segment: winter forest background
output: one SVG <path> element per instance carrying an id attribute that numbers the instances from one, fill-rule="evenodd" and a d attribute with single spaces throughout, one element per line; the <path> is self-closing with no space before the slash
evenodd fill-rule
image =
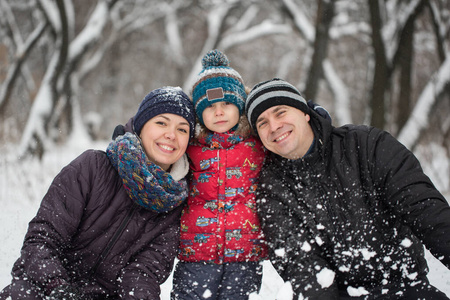
<path id="1" fill-rule="evenodd" d="M 241 74 L 247 86 L 275 77 L 281 77 L 296 85 L 307 99 L 312 99 L 328 109 L 336 126 L 351 123 L 372 125 L 389 131 L 418 156 L 425 171 L 440 191 L 450 198 L 450 1 L 444 0 L 158 0 L 0 0 L 0 206 L 0 241 L 0 289 L 9 282 L 12 263 L 18 256 L 25 231 L 51 181 L 61 168 L 87 148 L 105 149 L 115 125 L 124 123 L 135 113 L 140 102 L 150 90 L 166 85 L 179 86 L 189 93 L 195 77 L 201 68 L 201 59 L 208 50 L 219 49 L 227 55 L 233 68 Z M 282 299 L 284 285 L 268 266 L 260 299 Z M 450 272 L 429 255 L 431 280 L 450 296 Z"/>

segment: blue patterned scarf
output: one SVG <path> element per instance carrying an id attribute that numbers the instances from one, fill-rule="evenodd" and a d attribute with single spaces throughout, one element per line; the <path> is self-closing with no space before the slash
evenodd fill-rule
<path id="1" fill-rule="evenodd" d="M 167 172 L 152 162 L 148 160 L 139 139 L 133 134 L 129 132 L 118 137 L 108 145 L 106 153 L 109 159 L 118 172 L 123 181 L 126 192 L 133 201 L 144 208 L 160 213 L 169 211 L 183 203 L 187 196 L 188 192 L 187 182 L 184 179 L 177 181 Z"/>

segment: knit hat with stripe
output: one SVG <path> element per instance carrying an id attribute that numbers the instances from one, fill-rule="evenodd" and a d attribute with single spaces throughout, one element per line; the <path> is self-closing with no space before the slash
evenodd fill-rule
<path id="1" fill-rule="evenodd" d="M 244 111 L 246 95 L 244 83 L 239 73 L 229 66 L 229 60 L 223 53 L 217 50 L 210 51 L 203 57 L 202 62 L 203 69 L 198 75 L 197 79 L 193 87 L 192 96 L 196 113 L 200 123 L 204 125 L 202 114 L 205 108 L 214 103 L 223 101 L 232 103 L 238 107 L 240 116 Z"/>
<path id="2" fill-rule="evenodd" d="M 259 83 L 253 87 L 247 98 L 245 107 L 247 116 L 252 127 L 256 132 L 256 122 L 260 114 L 269 108 L 274 106 L 283 105 L 291 106 L 309 114 L 310 110 L 305 99 L 304 99 L 299 91 L 291 84 L 279 78 L 275 78 L 270 80 Z"/>

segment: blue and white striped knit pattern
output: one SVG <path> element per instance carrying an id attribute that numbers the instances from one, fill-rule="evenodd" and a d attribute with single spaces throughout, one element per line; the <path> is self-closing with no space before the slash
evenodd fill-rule
<path id="1" fill-rule="evenodd" d="M 170 174 L 149 160 L 148 159 L 142 146 L 139 139 L 133 134 L 129 132 L 116 138 L 116 140 L 110 143 L 106 152 L 108 157 L 112 164 L 118 172 L 123 181 L 124 188 L 131 199 L 139 205 L 147 209 L 160 213 L 167 212 L 181 205 L 188 195 L 188 187 L 185 179 L 178 181 L 174 180 Z"/>
<path id="2" fill-rule="evenodd" d="M 244 112 L 246 96 L 245 87 L 242 78 L 239 73 L 229 66 L 229 62 L 226 56 L 218 50 L 212 50 L 205 55 L 202 61 L 203 68 L 197 78 L 192 90 L 192 96 L 197 116 L 201 124 L 204 124 L 202 115 L 205 108 L 214 103 L 224 101 L 232 103 L 238 107 L 241 116 Z M 208 99 L 207 90 L 222 88 L 224 97 L 220 98 Z"/>

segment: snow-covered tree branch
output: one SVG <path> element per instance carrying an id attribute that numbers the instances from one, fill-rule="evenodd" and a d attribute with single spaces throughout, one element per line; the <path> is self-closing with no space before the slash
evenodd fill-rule
<path id="1" fill-rule="evenodd" d="M 325 106 L 332 114 L 334 124 L 365 123 L 382 127 L 401 137 L 413 149 L 425 132 L 432 132 L 433 123 L 418 119 L 417 111 L 427 103 L 427 116 L 447 110 L 448 91 L 443 70 L 446 65 L 449 46 L 450 10 L 443 0 L 383 1 L 314 1 L 286 0 L 278 1 L 256 0 L 249 1 L 229 0 L 214 2 L 190 0 L 101 0 L 93 2 L 37 0 L 25 2 L 9 0 L 0 0 L 1 9 L 0 48 L 0 112 L 6 125 L 0 136 L 20 142 L 22 154 L 30 153 L 40 156 L 52 143 L 70 141 L 72 137 L 89 139 L 84 120 L 89 115 L 97 114 L 104 122 L 95 136 L 109 138 L 111 128 L 133 112 L 139 102 L 148 90 L 164 85 L 179 85 L 188 93 L 201 67 L 201 59 L 206 52 L 216 48 L 224 51 L 250 87 L 257 82 L 279 76 L 297 85 L 308 97 Z M 422 124 L 415 135 L 404 138 L 414 122 Z M 9 133 L 10 124 L 14 124 L 21 134 Z M 9 115 L 16 115 L 19 119 L 13 121 Z M 381 121 L 370 120 L 370 116 L 377 117 Z"/>

